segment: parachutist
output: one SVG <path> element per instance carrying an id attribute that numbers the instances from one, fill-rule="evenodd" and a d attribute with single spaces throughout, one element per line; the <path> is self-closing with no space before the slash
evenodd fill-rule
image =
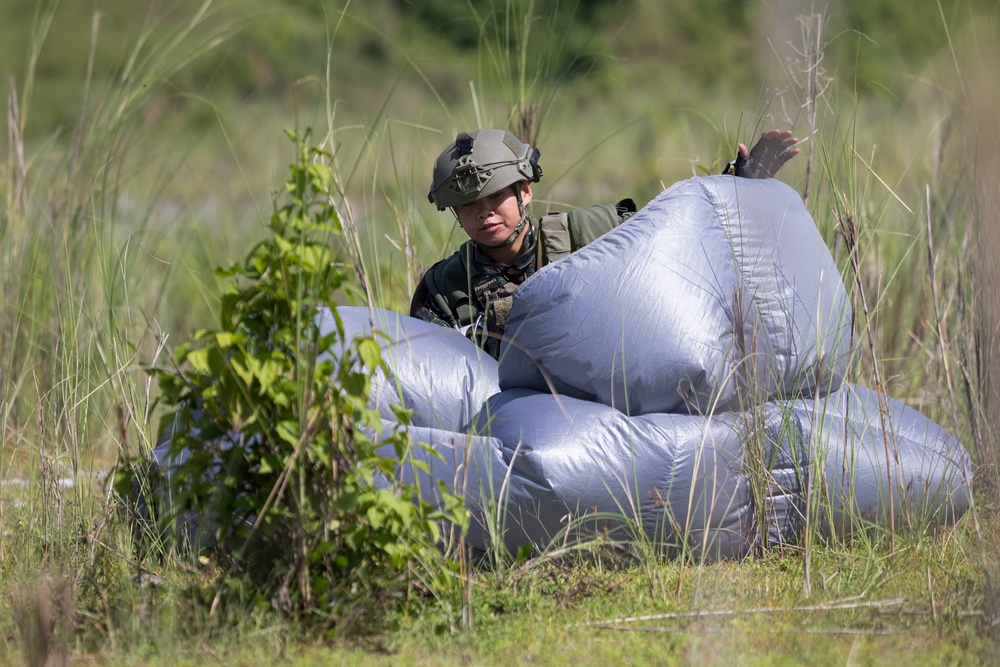
<path id="1" fill-rule="evenodd" d="M 540 151 L 506 131 L 495 129 L 482 129 L 459 133 L 435 161 L 428 199 L 440 210 L 451 209 L 469 240 L 457 252 L 433 265 L 421 279 L 411 300 L 410 315 L 424 320 L 462 330 L 475 322 L 484 322 L 487 335 L 478 337 L 483 347 L 494 357 L 499 357 L 514 294 L 521 284 L 537 270 L 575 251 L 622 224 L 637 208 L 631 199 L 624 199 L 615 205 L 603 204 L 533 217 L 529 213 L 533 196 L 532 185 L 541 179 Z M 729 173 L 745 178 L 769 178 L 798 153 L 792 133 L 775 129 L 764 133 L 751 151 L 739 143 L 737 158 L 729 166 Z"/>

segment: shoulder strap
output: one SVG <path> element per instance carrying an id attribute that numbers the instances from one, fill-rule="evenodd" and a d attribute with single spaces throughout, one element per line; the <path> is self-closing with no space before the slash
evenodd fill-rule
<path id="1" fill-rule="evenodd" d="M 636 212 L 635 202 L 630 199 L 623 199 L 615 205 L 603 204 L 580 208 L 572 209 L 567 212 L 550 212 L 539 219 L 540 235 L 538 247 L 537 266 L 541 267 L 562 258 L 595 240 L 616 227 Z"/>
<path id="2" fill-rule="evenodd" d="M 544 266 L 564 257 L 574 250 L 572 243 L 569 224 L 569 214 L 565 212 L 550 212 L 539 219 L 539 237 L 537 245 L 536 267 Z"/>

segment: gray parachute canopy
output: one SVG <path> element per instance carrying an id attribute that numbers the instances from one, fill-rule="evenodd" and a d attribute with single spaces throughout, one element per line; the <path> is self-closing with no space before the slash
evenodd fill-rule
<path id="1" fill-rule="evenodd" d="M 373 315 L 390 371 L 376 380 L 371 399 L 390 429 L 395 426 L 391 404 L 402 403 L 414 410 L 412 435 L 431 449 L 414 448 L 431 472 L 403 463 L 398 477 L 418 483 L 426 498 L 435 501 L 440 482 L 464 495 L 472 517 L 468 540 L 476 549 L 536 547 L 598 531 L 640 539 L 700 557 L 741 557 L 759 548 L 796 541 L 809 510 L 827 532 L 842 535 L 873 526 L 905 525 L 917 517 L 934 522 L 955 521 L 970 503 L 971 462 L 960 441 L 917 411 L 877 392 L 845 381 L 851 362 L 851 304 L 835 264 L 798 196 L 781 182 L 720 176 L 687 180 L 671 187 L 626 223 L 577 252 L 535 273 L 516 293 L 499 362 L 486 355 L 456 331 L 383 310 L 339 308 L 348 336 L 366 334 Z"/>
<path id="2" fill-rule="evenodd" d="M 417 435 L 441 456 L 422 454 L 433 475 L 414 481 L 412 465 L 399 470 L 433 498 L 439 480 L 464 493 L 473 515 L 470 542 L 483 550 L 499 539 L 512 551 L 527 543 L 542 547 L 574 531 L 614 529 L 710 557 L 742 556 L 757 547 L 796 541 L 807 510 L 805 494 L 810 475 L 819 477 L 813 502 L 827 531 L 839 534 L 920 517 L 939 522 L 956 520 L 970 504 L 971 459 L 956 438 L 916 411 L 872 390 L 843 381 L 851 361 L 851 304 L 835 263 L 798 195 L 783 183 L 721 176 L 688 180 L 671 187 L 626 223 L 572 255 L 537 272 L 516 292 L 499 365 L 456 332 L 379 310 L 377 327 L 390 333 L 385 348 L 392 372 L 378 383 L 372 398 L 391 424 L 389 403 L 400 400 L 416 410 Z M 369 312 L 339 309 L 347 328 L 358 333 L 367 327 Z"/>

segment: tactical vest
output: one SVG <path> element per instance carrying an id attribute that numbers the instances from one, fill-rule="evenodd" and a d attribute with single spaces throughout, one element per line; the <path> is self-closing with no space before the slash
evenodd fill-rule
<path id="1" fill-rule="evenodd" d="M 615 228 L 635 212 L 636 208 L 631 198 L 614 205 L 598 205 L 561 212 L 551 212 L 536 220 L 538 236 L 534 266 L 516 276 L 484 274 L 475 268 L 476 263 L 489 264 L 484 254 L 475 262 L 473 253 L 483 253 L 471 240 L 462 245 L 457 252 L 432 266 L 421 279 L 411 302 L 411 315 L 462 330 L 495 357 L 499 355 L 499 347 L 516 288 L 535 270 L 566 256 Z"/>

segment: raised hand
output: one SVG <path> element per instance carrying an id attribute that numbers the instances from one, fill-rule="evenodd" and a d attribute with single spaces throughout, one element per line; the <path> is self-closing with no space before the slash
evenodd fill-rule
<path id="1" fill-rule="evenodd" d="M 738 144 L 738 157 L 726 167 L 725 173 L 734 174 L 739 177 L 763 179 L 773 177 L 787 161 L 799 153 L 799 149 L 793 147 L 798 143 L 798 139 L 792 136 L 792 132 L 775 129 L 764 133 L 752 149 L 748 151 L 745 144 Z"/>

